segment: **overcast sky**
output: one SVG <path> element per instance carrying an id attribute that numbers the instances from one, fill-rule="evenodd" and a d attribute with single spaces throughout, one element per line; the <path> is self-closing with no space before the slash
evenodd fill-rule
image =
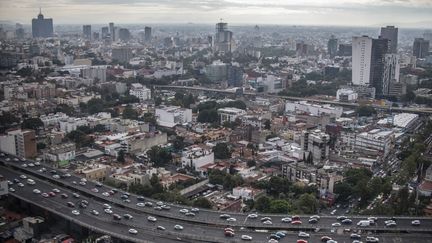
<path id="1" fill-rule="evenodd" d="M 309 25 L 379 26 L 389 24 L 423 27 L 431 26 L 432 20 L 432 0 L 0 0 L 0 20 L 6 20 L 27 24 L 31 24 L 31 19 L 37 15 L 40 6 L 45 17 L 50 17 L 54 19 L 54 24 L 98 24 L 111 22 L 120 23 L 209 23 L 213 24 L 221 18 L 228 23 L 253 24 Z"/>

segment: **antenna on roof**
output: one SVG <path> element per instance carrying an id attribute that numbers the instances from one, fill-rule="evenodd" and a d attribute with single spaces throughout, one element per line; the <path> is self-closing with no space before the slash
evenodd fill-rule
<path id="1" fill-rule="evenodd" d="M 39 14 L 43 14 L 41 12 L 41 7 L 39 7 L 40 11 Z"/>

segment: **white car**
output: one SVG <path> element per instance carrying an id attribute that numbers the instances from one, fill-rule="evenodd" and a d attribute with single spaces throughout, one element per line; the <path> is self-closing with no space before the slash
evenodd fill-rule
<path id="1" fill-rule="evenodd" d="M 369 235 L 366 239 L 366 242 L 371 243 L 375 243 L 379 242 L 379 238 L 370 236 Z"/>
<path id="2" fill-rule="evenodd" d="M 152 216 L 148 216 L 147 220 L 151 222 L 155 222 L 158 220 L 156 218 Z"/>
<path id="3" fill-rule="evenodd" d="M 161 201 L 159 201 L 155 204 L 158 206 L 161 206 L 165 204 Z"/>
<path id="4" fill-rule="evenodd" d="M 247 235 L 242 235 L 241 238 L 242 240 L 251 241 L 252 241 L 253 238 L 251 236 Z"/>
<path id="5" fill-rule="evenodd" d="M 105 209 L 109 209 L 112 207 L 108 204 L 103 204 L 103 206 Z"/>
<path id="6" fill-rule="evenodd" d="M 135 229 L 131 228 L 131 230 L 130 228 L 128 232 L 131 234 L 136 234 L 139 232 Z"/>
<path id="7" fill-rule="evenodd" d="M 199 208 L 193 208 L 189 211 L 196 213 L 198 213 L 200 211 Z"/>
<path id="8" fill-rule="evenodd" d="M 298 237 L 309 238 L 310 236 L 311 235 L 305 232 L 299 232 L 298 235 Z"/>
<path id="9" fill-rule="evenodd" d="M 107 208 L 103 211 L 108 214 L 112 214 L 113 212 L 111 209 Z"/>
<path id="10" fill-rule="evenodd" d="M 56 188 L 55 187 L 52 191 L 56 193 L 60 193 L 60 190 Z"/>
<path id="11" fill-rule="evenodd" d="M 185 214 L 189 212 L 189 210 L 185 209 L 180 209 L 179 211 L 180 213 Z"/>
<path id="12" fill-rule="evenodd" d="M 176 230 L 183 230 L 184 229 L 183 226 L 179 225 L 175 225 L 174 228 Z"/>
<path id="13" fill-rule="evenodd" d="M 20 175 L 20 178 L 23 179 L 27 179 L 27 176 L 25 175 Z"/>
<path id="14" fill-rule="evenodd" d="M 99 214 L 99 212 L 95 210 L 92 210 L 91 212 L 93 215 L 98 216 Z"/>
<path id="15" fill-rule="evenodd" d="M 189 212 L 185 214 L 185 216 L 192 217 L 196 216 L 195 215 L 195 213 L 191 212 Z"/>
<path id="16" fill-rule="evenodd" d="M 73 209 L 72 214 L 76 215 L 80 215 L 80 212 L 78 210 L 74 210 Z"/>
<path id="17" fill-rule="evenodd" d="M 292 219 L 289 217 L 284 217 L 286 218 L 282 218 L 282 222 L 287 223 L 291 223 Z"/>
<path id="18" fill-rule="evenodd" d="M 9 192 L 15 192 L 15 189 L 11 187 L 9 187 Z"/>
<path id="19" fill-rule="evenodd" d="M 263 221 L 271 221 L 271 218 L 269 217 L 264 217 L 259 220 Z"/>
<path id="20" fill-rule="evenodd" d="M 103 192 L 102 195 L 108 197 L 111 195 L 107 192 Z"/>
<path id="21" fill-rule="evenodd" d="M 35 190 L 34 188 L 33 193 L 38 194 L 42 193 L 41 192 L 40 190 L 36 189 Z"/>
<path id="22" fill-rule="evenodd" d="M 310 219 L 314 218 L 319 220 L 320 218 L 320 216 L 318 215 L 314 215 L 310 216 Z"/>
<path id="23" fill-rule="evenodd" d="M 236 222 L 236 219 L 232 217 L 231 217 L 227 219 L 226 220 L 226 221 L 231 222 Z"/>
<path id="24" fill-rule="evenodd" d="M 41 165 L 40 162 L 35 162 L 34 165 L 36 166 L 40 166 Z"/>
<path id="25" fill-rule="evenodd" d="M 250 214 L 246 217 L 253 219 L 259 218 L 258 217 L 258 215 L 256 214 Z"/>
<path id="26" fill-rule="evenodd" d="M 20 182 L 17 184 L 19 187 L 24 187 L 24 184 Z"/>
<path id="27" fill-rule="evenodd" d="M 332 227 L 339 227 L 342 225 L 339 223 L 332 223 Z"/>
<path id="28" fill-rule="evenodd" d="M 415 226 L 419 226 L 421 224 L 420 220 L 413 220 L 411 223 L 411 225 Z"/>
<path id="29" fill-rule="evenodd" d="M 272 225 L 272 221 L 268 220 L 266 221 L 264 221 L 263 224 L 268 225 Z"/>
<path id="30" fill-rule="evenodd" d="M 139 207 L 144 207 L 146 205 L 143 203 L 137 203 L 136 205 Z"/>
<path id="31" fill-rule="evenodd" d="M 25 168 L 29 166 L 25 163 L 21 165 Z"/>
<path id="32" fill-rule="evenodd" d="M 54 179 L 58 179 L 62 178 L 58 175 L 56 174 L 52 176 Z"/>
<path id="33" fill-rule="evenodd" d="M 27 184 L 31 185 L 35 185 L 36 184 L 34 180 L 30 179 L 27 179 Z"/>
<path id="34" fill-rule="evenodd" d="M 28 165 L 29 167 L 33 167 L 36 166 L 32 163 L 29 163 Z"/>
<path id="35" fill-rule="evenodd" d="M 86 182 L 82 181 L 81 181 L 78 183 L 82 186 L 85 186 L 86 184 Z"/>

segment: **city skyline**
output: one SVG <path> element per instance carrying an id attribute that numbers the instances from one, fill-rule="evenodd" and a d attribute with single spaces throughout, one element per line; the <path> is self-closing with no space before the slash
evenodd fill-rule
<path id="1" fill-rule="evenodd" d="M 269 0 L 264 4 L 260 1 L 254 0 L 250 1 L 236 0 L 211 1 L 185 0 L 175 1 L 165 0 L 161 1 L 149 0 L 144 1 L 138 0 L 119 1 L 115 0 L 105 1 L 94 0 L 88 1 L 77 0 L 69 1 L 58 1 L 54 3 L 50 1 L 43 1 L 21 0 L 16 1 L 0 0 L 0 10 L 1 20 L 29 24 L 32 18 L 37 15 L 40 6 L 45 15 L 54 18 L 54 24 L 84 24 L 88 23 L 99 24 L 113 21 L 117 23 L 203 23 L 207 24 L 215 22 L 221 18 L 233 24 L 243 24 L 248 23 L 255 24 L 304 25 L 358 26 L 383 26 L 389 24 L 397 25 L 401 27 L 415 27 L 422 28 L 430 26 L 432 22 L 432 2 L 425 0 L 388 0 L 384 1 L 370 0 L 340 0 L 328 2 L 319 0 L 296 1 Z"/>

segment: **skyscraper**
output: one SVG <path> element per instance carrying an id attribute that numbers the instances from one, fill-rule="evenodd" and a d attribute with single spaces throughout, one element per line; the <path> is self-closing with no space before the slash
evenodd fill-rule
<path id="1" fill-rule="evenodd" d="M 114 23 L 110 22 L 112 23 L 109 23 L 109 32 L 112 40 L 115 41 L 115 30 Z"/>
<path id="2" fill-rule="evenodd" d="M 107 27 L 102 27 L 101 31 L 102 39 L 105 39 L 109 34 L 109 28 Z"/>
<path id="3" fill-rule="evenodd" d="M 377 95 L 382 95 L 383 93 L 383 83 L 384 61 L 384 56 L 388 53 L 389 45 L 389 41 L 386 39 L 379 38 L 381 39 L 372 39 L 371 61 L 370 64 L 371 65 L 370 70 L 370 85 L 374 87 Z"/>
<path id="4" fill-rule="evenodd" d="M 43 37 L 41 38 L 53 37 L 53 21 L 51 18 L 47 19 L 45 19 L 40 10 L 40 12 L 37 18 L 33 18 L 32 21 L 32 34 L 34 38 Z"/>
<path id="5" fill-rule="evenodd" d="M 221 22 L 216 24 L 216 31 L 214 43 L 215 51 L 219 52 L 230 53 L 232 50 L 232 38 L 233 34 L 232 32 L 228 30 L 228 24 L 226 23 Z"/>
<path id="6" fill-rule="evenodd" d="M 130 31 L 126 28 L 120 28 L 118 34 L 119 32 L 118 37 L 119 39 L 126 42 L 130 40 L 131 36 Z"/>
<path id="7" fill-rule="evenodd" d="M 328 50 L 328 52 L 331 58 L 333 58 L 337 55 L 338 47 L 338 39 L 334 38 L 336 37 L 332 35 L 328 42 L 327 48 Z"/>
<path id="8" fill-rule="evenodd" d="M 397 53 L 398 37 L 398 28 L 396 28 L 393 26 L 388 26 L 386 27 L 382 27 L 381 29 L 380 38 L 385 39 L 387 39 L 389 42 L 389 53 Z"/>
<path id="9" fill-rule="evenodd" d="M 370 76 L 372 44 L 372 38 L 365 36 L 360 37 L 353 37 L 352 44 L 352 81 L 353 85 L 369 86 L 370 82 Z"/>
<path id="10" fill-rule="evenodd" d="M 424 58 L 427 56 L 429 49 L 429 45 L 430 45 L 429 41 L 424 39 L 425 38 L 415 38 L 413 46 L 413 55 L 418 58 Z"/>
<path id="11" fill-rule="evenodd" d="M 83 37 L 86 39 L 90 40 L 91 38 L 92 33 L 91 30 L 91 25 L 83 25 Z"/>
<path id="12" fill-rule="evenodd" d="M 151 41 L 152 35 L 152 29 L 153 28 L 149 27 L 146 26 L 145 28 L 144 39 L 146 42 Z"/>
<path id="13" fill-rule="evenodd" d="M 395 85 L 393 84 L 398 84 L 399 82 L 400 69 L 399 58 L 397 54 L 385 54 L 384 59 L 384 66 L 382 88 L 382 94 L 386 96 L 390 94 L 390 88 Z"/>

